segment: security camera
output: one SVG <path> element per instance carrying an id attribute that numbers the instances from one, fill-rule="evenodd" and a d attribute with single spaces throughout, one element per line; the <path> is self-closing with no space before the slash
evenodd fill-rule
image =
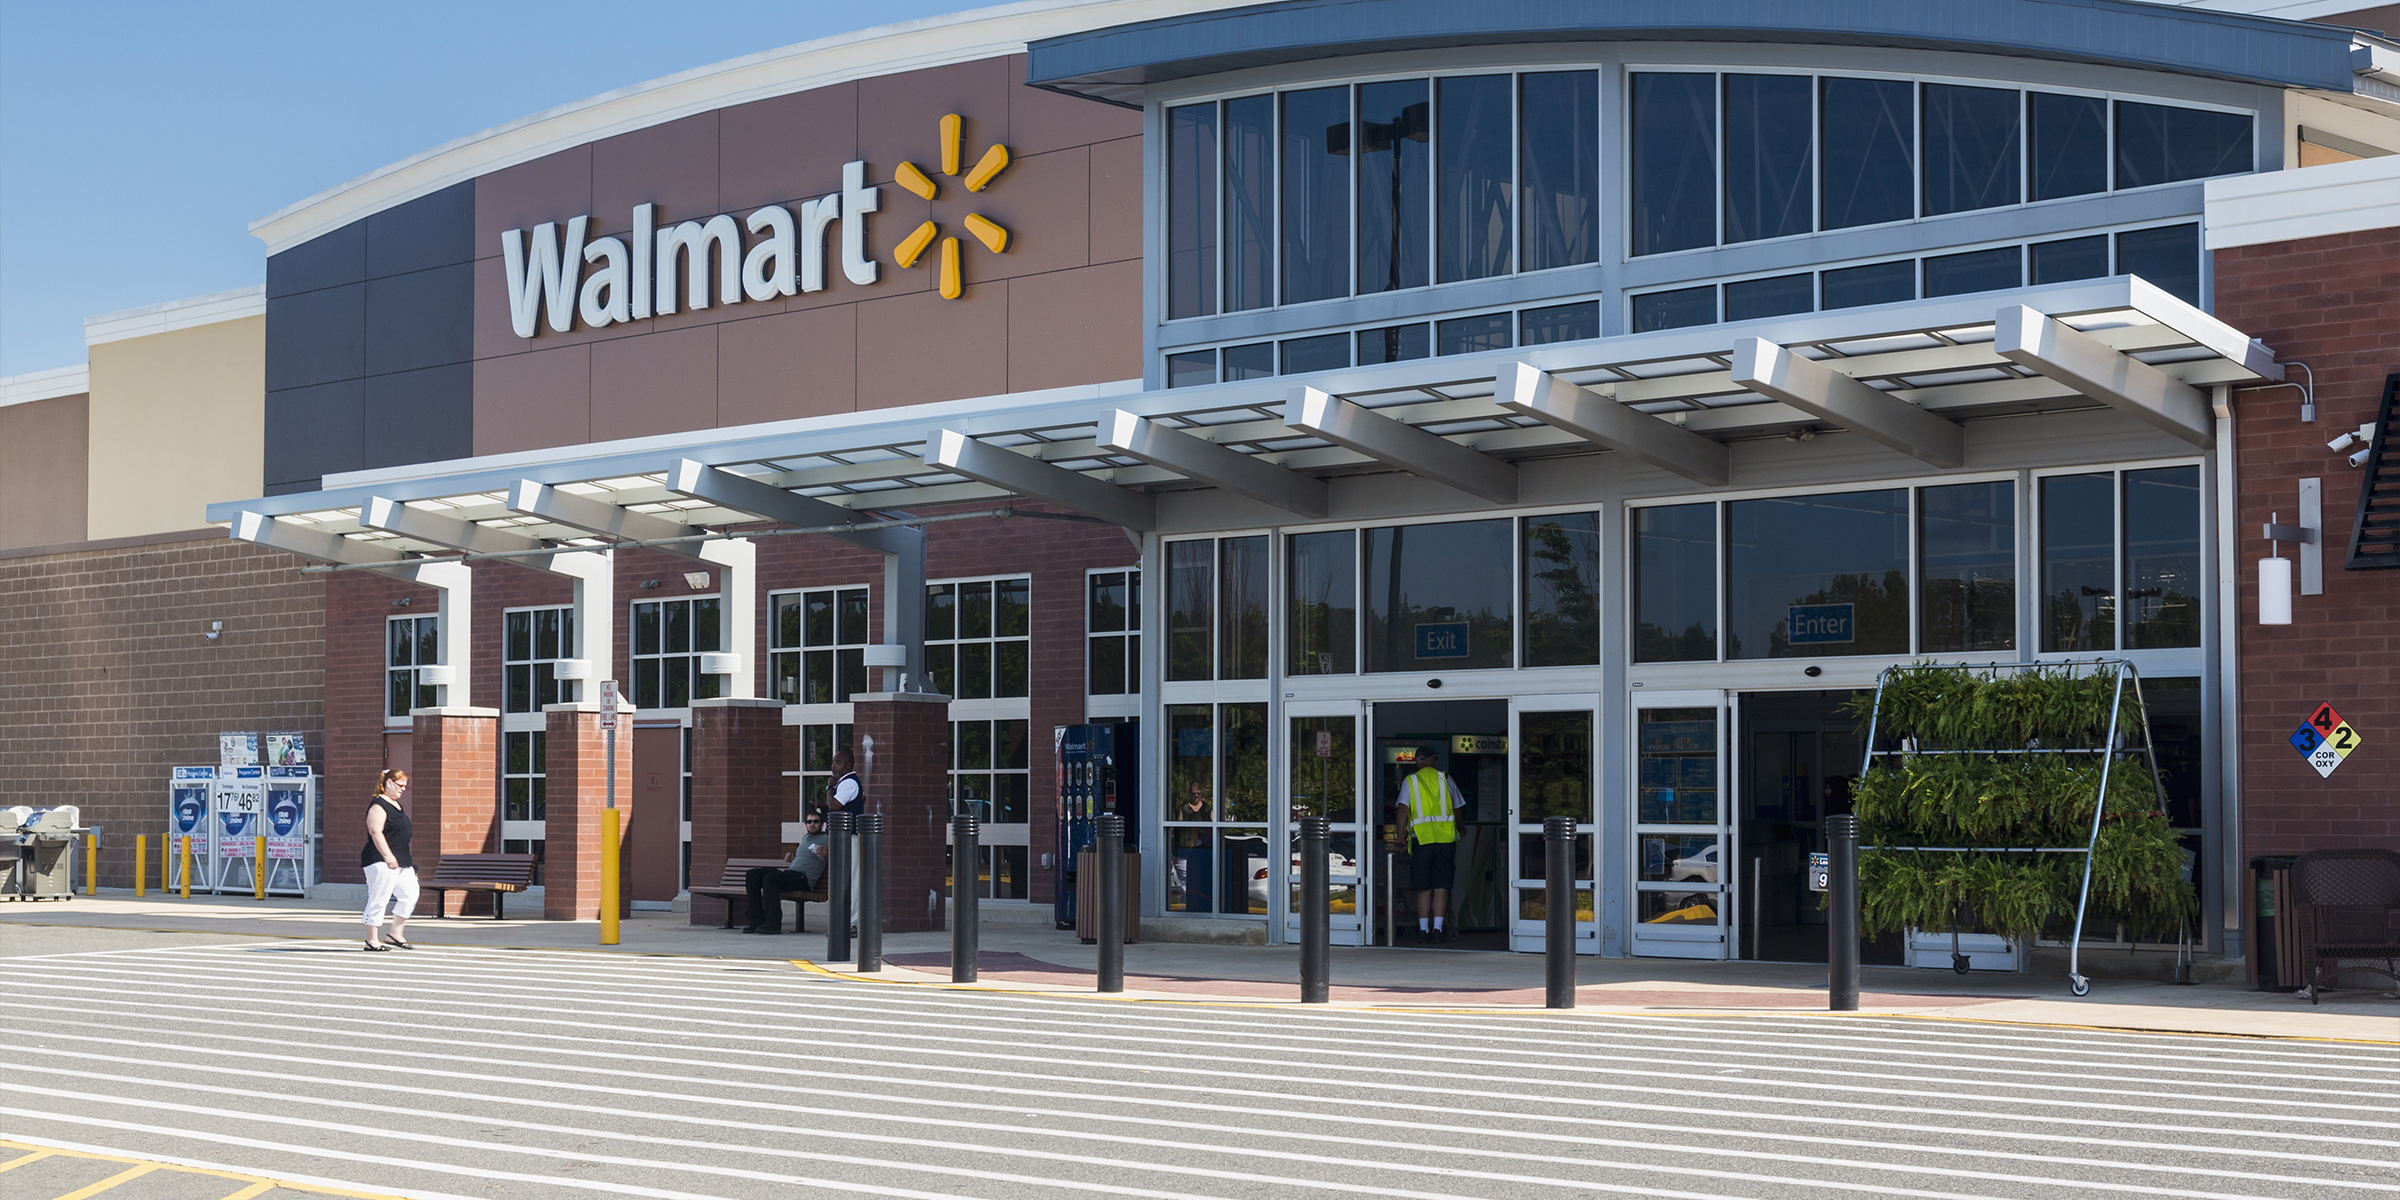
<path id="1" fill-rule="evenodd" d="M 2362 448 L 2347 457 L 2348 464 L 2354 468 L 2364 467 L 2372 453 L 2372 446 Z"/>
<path id="2" fill-rule="evenodd" d="M 2374 432 L 2374 422 L 2363 423 L 2354 431 L 2345 431 L 2327 444 L 2330 451 L 2341 452 L 2361 443 L 2371 443 Z M 2360 465 L 2359 461 L 2354 460 L 2352 465 Z"/>

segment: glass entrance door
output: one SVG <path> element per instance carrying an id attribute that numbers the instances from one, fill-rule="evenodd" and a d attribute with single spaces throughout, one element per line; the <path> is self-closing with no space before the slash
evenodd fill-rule
<path id="1" fill-rule="evenodd" d="M 1636 693 L 1633 805 L 1633 954 L 1654 956 L 1721 959 L 1730 955 L 1732 832 L 1724 802 L 1725 698 L 1721 691 Z"/>
<path id="2" fill-rule="evenodd" d="M 1331 820 L 1328 858 L 1331 898 L 1331 942 L 1338 945 L 1364 945 L 1370 910 L 1367 866 L 1361 851 L 1361 705 L 1352 701 L 1287 704 L 1282 787 L 1276 798 L 1276 825 L 1288 848 L 1276 866 L 1287 940 L 1299 940 L 1297 887 L 1301 876 L 1298 819 L 1323 815 Z"/>
<path id="3" fill-rule="evenodd" d="M 1597 695 L 1518 697 L 1511 704 L 1509 750 L 1512 837 L 1509 846 L 1512 881 L 1511 949 L 1538 953 L 1545 949 L 1547 859 L 1543 823 L 1550 817 L 1567 816 L 1576 820 L 1574 865 L 1577 954 L 1598 953 L 1594 882 L 1597 829 L 1595 770 Z"/>

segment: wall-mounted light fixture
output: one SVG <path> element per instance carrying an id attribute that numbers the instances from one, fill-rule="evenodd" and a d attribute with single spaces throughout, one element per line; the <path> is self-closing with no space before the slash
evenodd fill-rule
<path id="1" fill-rule="evenodd" d="M 656 579 L 643 581 L 638 585 L 640 589 L 645 590 L 658 589 L 661 585 L 661 581 Z"/>
<path id="2" fill-rule="evenodd" d="M 413 605 L 413 597 L 401 597 L 392 602 L 393 606 L 398 607 L 407 607 Z"/>
<path id="3" fill-rule="evenodd" d="M 705 571 L 684 572 L 683 579 L 687 586 L 693 589 L 704 589 L 709 586 L 711 577 L 709 573 Z"/>
<path id="4" fill-rule="evenodd" d="M 220 620 L 211 620 L 204 636 L 207 640 L 217 640 L 222 633 L 224 621 Z"/>
<path id="5" fill-rule="evenodd" d="M 2259 624 L 2264 625 L 2290 625 L 2293 621 L 2293 560 L 2280 557 L 2280 544 L 2288 542 L 2301 546 L 2304 556 L 2317 557 L 2318 530 L 2308 525 L 2284 525 L 2279 523 L 2280 513 L 2274 513 L 2261 535 L 2271 543 L 2272 557 L 2259 563 Z M 2303 589 L 2308 595 L 2322 592 L 2321 565 L 2315 579 L 2304 581 Z M 2311 486 L 2319 481 L 2307 480 L 2302 482 L 2304 504 Z M 2308 514 L 2304 511 L 2302 520 L 2307 522 Z"/>

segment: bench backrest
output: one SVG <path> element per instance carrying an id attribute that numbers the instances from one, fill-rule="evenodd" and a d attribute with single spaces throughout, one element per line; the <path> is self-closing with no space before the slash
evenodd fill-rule
<path id="1" fill-rule="evenodd" d="M 448 854 L 440 859 L 431 881 L 454 881 L 530 885 L 536 860 L 532 854 L 478 854 Z"/>
<path id="2" fill-rule="evenodd" d="M 756 859 L 734 858 L 726 861 L 719 886 L 725 888 L 743 888 L 746 884 L 746 874 L 749 869 L 760 867 L 784 867 L 788 860 L 780 859 Z"/>

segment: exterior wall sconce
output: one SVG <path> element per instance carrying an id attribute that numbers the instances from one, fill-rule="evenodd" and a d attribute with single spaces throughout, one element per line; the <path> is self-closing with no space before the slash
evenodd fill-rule
<path id="1" fill-rule="evenodd" d="M 711 577 L 707 571 L 696 571 L 683 573 L 683 579 L 687 586 L 695 590 L 708 588 Z"/>
<path id="2" fill-rule="evenodd" d="M 2274 513 L 2261 535 L 2271 543 L 2271 557 L 2259 563 L 2259 624 L 2264 625 L 2288 625 L 2292 623 L 2293 560 L 2280 557 L 2280 543 L 2293 543 L 2301 548 L 2303 575 L 2302 594 L 2322 594 L 2321 556 L 2319 529 L 2309 523 L 2312 514 L 2310 501 L 2317 498 L 2319 480 L 2301 480 L 2303 508 L 2302 525 L 2279 524 L 2280 513 Z"/>

